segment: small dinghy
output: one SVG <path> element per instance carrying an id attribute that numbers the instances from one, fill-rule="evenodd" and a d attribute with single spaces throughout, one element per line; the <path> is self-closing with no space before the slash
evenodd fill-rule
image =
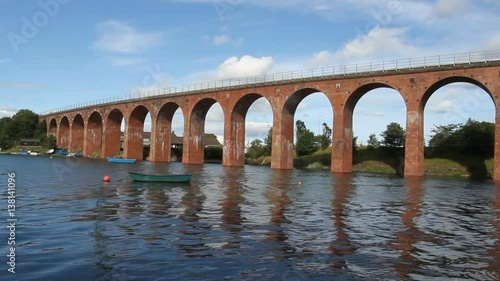
<path id="1" fill-rule="evenodd" d="M 183 174 L 161 175 L 157 175 L 145 174 L 134 172 L 129 172 L 129 174 L 133 181 L 148 182 L 160 182 L 181 183 L 186 183 L 191 181 L 192 175 L 188 174 Z"/>

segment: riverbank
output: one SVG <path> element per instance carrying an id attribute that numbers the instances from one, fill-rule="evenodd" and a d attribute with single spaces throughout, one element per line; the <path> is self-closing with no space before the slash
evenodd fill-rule
<path id="1" fill-rule="evenodd" d="M 469 178 L 486 179 L 490 178 L 493 173 L 493 158 L 487 158 L 475 155 L 467 155 L 451 152 L 446 155 L 433 155 L 431 152 L 426 154 L 431 156 L 425 158 L 424 163 L 424 174 L 429 176 L 452 177 Z M 376 148 L 378 149 L 360 148 L 355 151 L 353 158 L 353 171 L 378 173 L 401 174 L 404 169 L 404 149 L 398 149 Z M 295 158 L 294 165 L 297 168 L 322 169 L 329 169 L 331 164 L 331 148 L 317 152 L 313 155 Z"/>

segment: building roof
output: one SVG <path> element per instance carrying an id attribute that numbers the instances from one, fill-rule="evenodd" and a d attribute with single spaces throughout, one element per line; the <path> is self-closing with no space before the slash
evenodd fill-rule
<path id="1" fill-rule="evenodd" d="M 40 142 L 40 139 L 20 139 L 21 142 Z"/>

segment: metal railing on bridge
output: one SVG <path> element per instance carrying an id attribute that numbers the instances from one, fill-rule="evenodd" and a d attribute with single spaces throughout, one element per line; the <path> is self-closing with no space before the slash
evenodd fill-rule
<path id="1" fill-rule="evenodd" d="M 431 56 L 416 58 L 401 59 L 385 61 L 346 65 L 328 67 L 268 74 L 248 77 L 228 79 L 209 82 L 204 82 L 187 85 L 141 91 L 128 94 L 98 99 L 57 108 L 42 114 L 42 115 L 99 105 L 114 103 L 158 96 L 171 95 L 188 94 L 199 91 L 208 91 L 233 87 L 251 86 L 259 84 L 285 82 L 296 80 L 331 78 L 354 75 L 367 74 L 377 72 L 411 70 L 419 68 L 441 67 L 482 63 L 486 63 L 494 61 L 500 61 L 500 50 L 487 51 Z"/>

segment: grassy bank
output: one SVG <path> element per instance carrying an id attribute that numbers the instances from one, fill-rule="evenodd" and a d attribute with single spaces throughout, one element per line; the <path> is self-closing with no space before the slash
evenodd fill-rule
<path id="1" fill-rule="evenodd" d="M 486 158 L 475 155 L 468 155 L 448 153 L 445 158 L 439 155 L 431 155 L 431 157 L 426 157 L 424 161 L 424 171 L 425 175 L 434 176 L 461 177 L 466 177 L 482 179 L 486 178 L 490 178 L 493 173 L 493 158 Z M 404 149 L 398 149 L 376 148 L 378 149 L 359 148 L 354 154 L 353 159 L 353 171 L 371 172 L 380 173 L 401 173 L 404 169 Z M 319 151 L 312 155 L 296 158 L 293 165 L 297 168 L 318 168 L 329 169 L 331 162 L 331 148 L 321 151 Z"/>

